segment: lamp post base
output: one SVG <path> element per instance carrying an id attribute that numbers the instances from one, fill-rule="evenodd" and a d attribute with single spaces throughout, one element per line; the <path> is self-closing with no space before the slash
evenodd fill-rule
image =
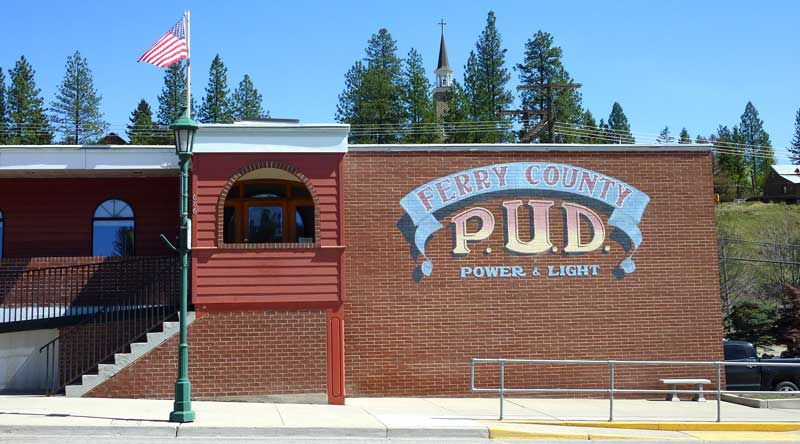
<path id="1" fill-rule="evenodd" d="M 195 419 L 195 413 L 192 409 L 191 402 L 191 385 L 188 379 L 186 380 L 177 380 L 175 387 L 175 394 L 174 409 L 170 414 L 169 421 L 181 423 L 193 422 Z"/>
<path id="2" fill-rule="evenodd" d="M 169 423 L 170 422 L 183 423 L 194 422 L 195 418 L 195 412 L 191 410 L 185 411 L 180 411 L 176 410 L 170 413 Z"/>

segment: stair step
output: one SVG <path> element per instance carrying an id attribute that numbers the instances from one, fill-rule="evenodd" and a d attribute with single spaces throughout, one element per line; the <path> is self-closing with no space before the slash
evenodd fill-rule
<path id="1" fill-rule="evenodd" d="M 170 321 L 162 323 L 162 332 L 150 332 L 146 334 L 147 342 L 134 342 L 130 344 L 130 353 L 115 353 L 113 364 L 98 364 L 98 374 L 87 374 L 82 376 L 80 384 L 69 385 L 65 387 L 65 393 L 67 397 L 81 397 L 95 387 L 101 384 L 134 362 L 139 358 L 152 350 L 171 337 L 177 334 L 179 329 L 179 322 Z M 187 313 L 187 325 L 192 323 L 197 318 L 194 312 Z"/>
<path id="2" fill-rule="evenodd" d="M 151 332 L 146 334 L 147 342 L 149 344 L 159 344 L 171 335 L 169 331 L 162 332 Z"/>
<path id="3" fill-rule="evenodd" d="M 165 322 L 162 324 L 163 328 L 164 331 L 171 330 L 178 330 L 179 328 L 179 322 L 169 321 L 171 322 Z"/>
<path id="4" fill-rule="evenodd" d="M 118 364 L 114 363 L 116 364 L 99 364 L 98 367 L 98 375 L 103 376 L 111 376 L 116 373 L 118 365 Z"/>

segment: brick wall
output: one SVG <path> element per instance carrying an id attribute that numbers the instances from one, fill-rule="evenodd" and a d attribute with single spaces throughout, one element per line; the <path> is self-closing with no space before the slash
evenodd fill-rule
<path id="1" fill-rule="evenodd" d="M 347 285 L 345 310 L 346 374 L 348 396 L 427 395 L 465 396 L 469 391 L 469 358 L 474 357 L 540 358 L 713 360 L 722 359 L 722 328 L 719 299 L 715 225 L 710 154 L 698 152 L 609 152 L 605 153 L 551 152 L 458 153 L 424 152 L 350 152 L 346 160 L 345 183 Z M 469 168 L 514 161 L 550 161 L 580 166 L 621 180 L 648 194 L 651 200 L 640 223 L 644 241 L 634 257 L 637 270 L 620 280 L 610 272 L 626 255 L 618 243 L 606 240 L 612 250 L 571 257 L 553 253 L 537 257 L 508 255 L 504 251 L 502 202 L 514 196 L 470 203 L 491 209 L 497 222 L 494 234 L 465 257 L 452 257 L 453 235 L 450 225 L 452 213 L 438 217 L 445 228 L 435 233 L 426 247 L 434 266 L 433 274 L 417 282 L 411 276 L 416 263 L 410 256 L 411 249 L 400 230 L 404 213 L 398 202 L 403 196 L 428 181 Z M 460 265 L 520 265 L 529 269 L 535 264 L 540 267 L 563 264 L 598 264 L 601 272 L 597 277 L 518 279 L 460 279 Z M 508 386 L 585 387 L 608 383 L 608 368 L 527 368 L 509 366 Z M 713 377 L 713 371 L 688 368 L 657 370 L 650 368 L 618 368 L 619 388 L 658 387 L 657 378 L 672 375 Z M 557 202 L 550 214 L 552 243 L 563 248 L 563 216 Z M 497 384 L 497 368 L 486 367 L 477 374 L 479 384 Z M 526 211 L 520 216 L 522 234 L 529 228 Z"/>
<path id="2" fill-rule="evenodd" d="M 135 217 L 135 255 L 167 255 L 172 253 L 159 236 L 162 232 L 170 239 L 175 239 L 178 223 L 178 177 L 142 177 L 138 178 L 0 178 L 0 209 L 4 215 L 3 258 L 20 258 L 54 256 L 88 256 L 92 255 L 93 215 L 98 205 L 108 199 L 122 199 L 132 207 Z"/>
<path id="3" fill-rule="evenodd" d="M 140 292 L 142 288 L 151 283 L 158 277 L 162 283 L 169 275 L 173 288 L 177 288 L 176 258 L 172 256 L 94 257 L 61 257 L 5 258 L 0 259 L 0 306 L 26 306 L 33 305 L 41 307 L 62 306 L 93 306 L 115 304 Z"/>
<path id="4" fill-rule="evenodd" d="M 326 389 L 326 315 L 324 311 L 232 311 L 207 313 L 189 326 L 188 334 L 190 350 L 190 375 L 194 399 L 200 399 L 227 396 L 278 394 L 325 393 Z M 174 396 L 174 384 L 177 374 L 177 349 L 178 339 L 177 334 L 89 393 L 89 397 L 161 398 L 170 399 Z"/>

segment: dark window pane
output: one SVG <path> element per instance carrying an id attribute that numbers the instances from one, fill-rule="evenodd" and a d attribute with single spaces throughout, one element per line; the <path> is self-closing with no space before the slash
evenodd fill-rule
<path id="1" fill-rule="evenodd" d="M 238 198 L 240 197 L 240 188 L 239 184 L 235 184 L 229 191 L 227 195 L 227 197 Z"/>
<path id="2" fill-rule="evenodd" d="M 272 206 L 252 206 L 248 208 L 248 231 L 247 242 L 256 243 L 268 243 L 283 242 L 283 211 L 282 207 Z"/>
<path id="3" fill-rule="evenodd" d="M 747 354 L 746 350 L 744 346 L 732 344 L 724 347 L 724 352 L 725 360 L 738 360 L 747 358 Z"/>
<path id="4" fill-rule="evenodd" d="M 311 196 L 308 190 L 305 186 L 298 186 L 296 185 L 292 187 L 292 196 L 293 198 L 302 199 L 311 199 Z"/>
<path id="5" fill-rule="evenodd" d="M 115 199 L 111 199 L 103 202 L 99 205 L 94 214 L 94 218 L 133 218 L 134 216 L 133 211 L 127 203 L 123 201 Z"/>
<path id="6" fill-rule="evenodd" d="M 224 210 L 223 235 L 223 239 L 225 243 L 233 243 L 237 242 L 236 235 L 236 207 L 225 207 Z"/>
<path id="7" fill-rule="evenodd" d="M 244 185 L 245 198 L 284 198 L 286 195 L 286 186 L 282 184 L 268 183 L 251 183 Z"/>
<path id="8" fill-rule="evenodd" d="M 297 237 L 294 242 L 305 243 L 314 243 L 314 206 L 304 206 L 302 207 L 297 207 L 295 216 L 296 232 Z"/>
<path id="9" fill-rule="evenodd" d="M 133 255 L 134 245 L 134 226 L 133 221 L 125 220 L 109 220 L 105 221 L 95 221 L 93 227 L 93 256 L 126 256 Z"/>

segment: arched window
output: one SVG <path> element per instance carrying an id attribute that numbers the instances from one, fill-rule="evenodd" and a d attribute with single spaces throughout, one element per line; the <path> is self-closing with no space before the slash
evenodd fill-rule
<path id="1" fill-rule="evenodd" d="M 2 210 L 0 210 L 0 258 L 4 257 L 3 256 L 4 233 L 4 218 Z"/>
<path id="2" fill-rule="evenodd" d="M 287 171 L 275 168 L 262 168 L 250 172 L 240 177 L 230 189 L 224 202 L 223 243 L 315 243 L 315 214 L 312 196 L 302 180 Z"/>
<path id="3" fill-rule="evenodd" d="M 134 254 L 134 212 L 126 202 L 116 199 L 111 199 L 101 203 L 94 212 L 93 225 L 93 237 L 92 256 L 129 256 Z"/>

